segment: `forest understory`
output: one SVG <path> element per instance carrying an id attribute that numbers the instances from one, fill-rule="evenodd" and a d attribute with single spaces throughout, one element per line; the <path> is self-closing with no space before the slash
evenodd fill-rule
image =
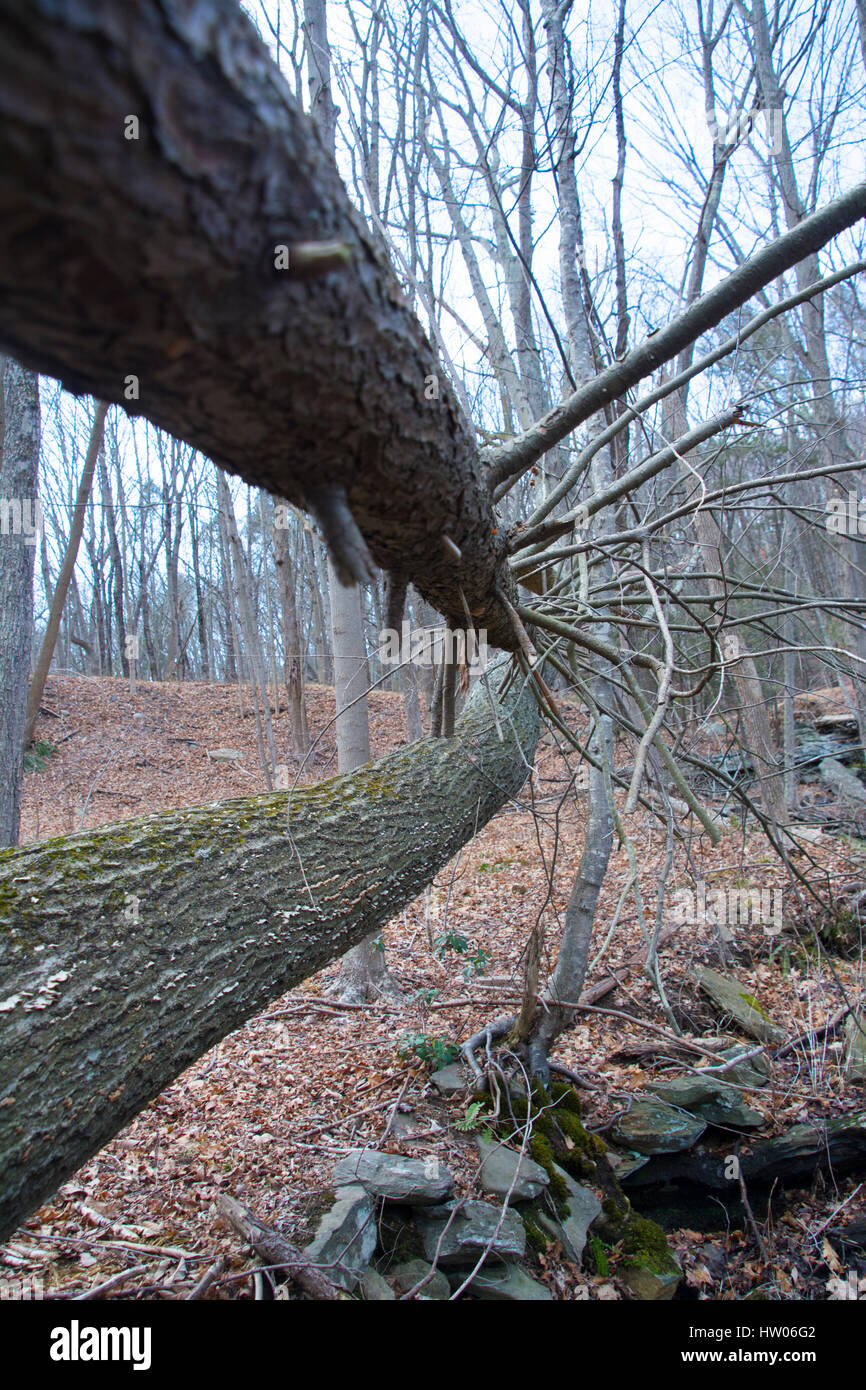
<path id="1" fill-rule="evenodd" d="M 313 1237 L 318 1217 L 332 1202 L 334 1164 L 352 1148 L 382 1149 L 446 1163 L 461 1198 L 479 1196 L 476 1138 L 485 1126 L 469 1090 L 445 1098 L 429 1079 L 448 1050 L 520 1003 L 523 950 L 541 912 L 546 967 L 556 959 L 562 917 L 584 841 L 586 794 L 570 792 L 572 772 L 548 732 L 539 745 L 534 779 L 383 933 L 388 969 L 402 994 L 370 1005 L 343 1005 L 325 993 L 340 967 L 333 965 L 278 1001 L 199 1060 L 21 1227 L 0 1251 L 0 1297 L 19 1297 L 28 1280 L 45 1298 L 242 1299 L 274 1296 L 260 1262 L 224 1224 L 215 1207 L 221 1193 L 232 1197 L 301 1246 Z M 748 1041 L 721 1017 L 697 983 L 702 965 L 736 976 L 784 1032 L 784 1044 L 769 1048 L 770 1084 L 743 1097 L 762 1117 L 761 1138 L 863 1110 L 864 1091 L 845 1072 L 844 1026 L 825 1027 L 863 988 L 862 937 L 848 914 L 845 943 L 807 927 L 783 869 L 762 835 L 729 818 L 718 848 L 682 822 L 667 889 L 700 881 L 722 890 L 755 880 L 782 895 L 781 932 L 746 922 L 721 931 L 711 922 L 683 923 L 665 906 L 658 956 L 670 1017 L 639 965 L 644 940 L 625 850 L 615 848 L 597 913 L 587 990 L 597 1001 L 557 1043 L 554 1060 L 580 1075 L 583 1123 L 604 1137 L 648 1085 L 682 1070 L 690 1042 L 712 1053 L 722 1044 Z M 251 702 L 240 717 L 238 687 L 205 683 L 129 685 L 122 680 L 56 676 L 49 679 L 23 796 L 21 843 L 154 811 L 264 791 Z M 866 1254 L 837 1233 L 864 1228 L 865 1184 L 829 1166 L 806 1185 L 774 1182 L 771 1191 L 726 1199 L 694 1192 L 650 1209 L 633 1193 L 633 1206 L 661 1222 L 683 1268 L 677 1299 L 866 1299 Z M 866 878 L 866 839 L 843 833 L 823 790 L 806 784 L 800 795 L 835 831 L 807 828 L 797 865 L 820 892 L 842 900 Z M 579 1269 L 555 1242 L 527 1254 L 527 1267 L 557 1300 L 630 1298 L 618 1271 L 622 1251 L 592 1239 Z M 652 930 L 667 853 L 666 830 L 640 809 L 625 821 L 634 846 L 645 918 Z M 287 784 L 334 773 L 333 690 L 313 685 L 306 692 L 313 751 L 305 770 L 286 756 Z M 375 691 L 369 698 L 373 756 L 390 751 L 406 739 L 403 697 Z M 273 718 L 277 749 L 289 747 L 286 710 Z M 586 721 L 576 706 L 565 702 L 569 724 L 579 732 Z M 220 748 L 242 755 L 223 762 L 208 756 Z"/>

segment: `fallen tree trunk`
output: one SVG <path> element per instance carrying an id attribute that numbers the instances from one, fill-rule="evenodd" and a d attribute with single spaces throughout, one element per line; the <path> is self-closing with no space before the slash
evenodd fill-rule
<path id="1" fill-rule="evenodd" d="M 475 686 L 452 739 L 424 739 L 347 775 L 296 790 L 154 815 L 0 854 L 0 1240 L 200 1055 L 274 999 L 365 938 L 407 904 L 522 785 L 533 760 L 539 717 L 533 695 L 518 678 L 502 700 L 500 743 L 484 685 Z M 510 662 L 490 669 L 494 692 Z"/>
<path id="2" fill-rule="evenodd" d="M 342 577 L 365 578 L 370 561 L 407 578 L 457 628 L 466 622 L 461 590 L 492 645 L 515 649 L 515 637 L 495 590 L 508 585 L 503 532 L 497 532 L 486 478 L 476 454 L 474 432 L 380 247 L 349 200 L 332 159 L 235 0 L 190 4 L 180 0 L 0 0 L 0 338 L 16 358 L 82 392 L 142 414 L 232 472 L 316 514 Z"/>

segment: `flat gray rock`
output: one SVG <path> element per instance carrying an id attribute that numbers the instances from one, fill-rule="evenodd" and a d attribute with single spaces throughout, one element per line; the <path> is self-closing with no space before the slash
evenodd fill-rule
<path id="1" fill-rule="evenodd" d="M 569 1194 L 568 1200 L 569 1214 L 565 1217 L 546 1219 L 557 1229 L 549 1231 L 560 1243 L 567 1258 L 575 1264 L 581 1264 L 590 1225 L 601 1214 L 602 1206 L 596 1195 L 589 1189 L 577 1183 L 567 1171 L 555 1164 L 556 1170 L 567 1186 Z M 546 1224 L 544 1216 L 539 1215 L 539 1223 L 546 1229 L 550 1229 Z"/>
<path id="2" fill-rule="evenodd" d="M 368 1268 L 362 1274 L 360 1280 L 360 1290 L 364 1301 L 396 1301 L 396 1296 L 393 1290 L 383 1277 L 372 1268 Z"/>
<path id="3" fill-rule="evenodd" d="M 866 1012 L 850 1014 L 846 1024 L 845 1059 L 846 1076 L 849 1082 L 860 1083 L 866 1081 Z"/>
<path id="4" fill-rule="evenodd" d="M 423 1160 L 392 1153 L 354 1149 L 337 1163 L 334 1169 L 334 1183 L 338 1187 L 359 1182 L 371 1195 L 393 1202 L 413 1206 L 434 1206 L 448 1200 L 454 1190 L 454 1179 L 449 1170 L 435 1157 Z"/>
<path id="5" fill-rule="evenodd" d="M 473 1278 L 465 1293 L 486 1301 L 553 1301 L 553 1297 L 548 1288 L 528 1275 L 520 1265 L 514 1264 L 491 1266 L 487 1262 Z M 452 1291 L 460 1287 L 471 1269 L 463 1271 L 455 1270 L 449 1274 Z"/>
<path id="6" fill-rule="evenodd" d="M 480 1159 L 479 1178 L 482 1189 L 495 1197 L 504 1199 L 511 1189 L 509 1200 L 512 1203 L 533 1200 L 549 1185 L 549 1178 L 544 1169 L 526 1154 L 522 1155 L 500 1143 L 477 1136 L 476 1141 Z"/>
<path id="7" fill-rule="evenodd" d="M 399 1113 L 394 1116 L 391 1127 L 391 1131 L 396 1138 L 408 1138 L 417 1132 L 431 1128 L 430 1122 L 424 1120 L 414 1113 Z"/>
<path id="8" fill-rule="evenodd" d="M 502 1215 L 501 1208 L 481 1201 L 470 1201 L 466 1203 L 445 1231 L 451 1212 L 450 1208 L 440 1208 L 429 1211 L 419 1211 L 416 1221 L 424 1243 L 425 1254 L 429 1260 L 434 1260 L 438 1248 L 438 1265 L 442 1267 L 471 1264 L 480 1256 L 491 1240 L 490 1255 L 505 1260 L 519 1260 L 525 1253 L 526 1236 L 522 1222 L 512 1210 L 507 1209 L 495 1237 L 494 1233 Z"/>
<path id="9" fill-rule="evenodd" d="M 855 804 L 866 804 L 866 787 L 855 774 L 836 759 L 829 757 L 821 760 L 819 767 L 819 774 L 823 782 L 842 799 Z"/>
<path id="10" fill-rule="evenodd" d="M 429 1275 L 432 1276 L 415 1297 L 419 1300 L 440 1301 L 449 1299 L 451 1290 L 448 1279 L 439 1269 L 433 1270 L 433 1265 L 419 1258 L 397 1265 L 391 1272 L 391 1276 L 397 1296 L 407 1293 Z"/>
<path id="11" fill-rule="evenodd" d="M 323 1271 L 332 1282 L 352 1291 L 358 1284 L 376 1249 L 378 1233 L 373 1199 L 360 1184 L 338 1188 L 335 1205 L 322 1217 L 315 1237 L 305 1252 L 312 1261 L 325 1267 Z"/>
<path id="12" fill-rule="evenodd" d="M 616 1121 L 610 1132 L 612 1140 L 628 1148 L 647 1155 L 671 1153 L 687 1149 L 697 1142 L 706 1129 L 706 1122 L 686 1112 L 674 1108 L 661 1100 L 636 1100 L 629 1112 Z"/>
<path id="13" fill-rule="evenodd" d="M 740 1130 L 759 1129 L 764 1123 L 764 1117 L 745 1102 L 736 1087 L 722 1083 L 711 1077 L 703 1078 L 694 1075 L 669 1078 L 649 1084 L 649 1088 L 661 1099 L 670 1104 L 682 1108 L 712 1124 Z"/>
<path id="14" fill-rule="evenodd" d="M 711 998 L 723 1015 L 730 1017 L 741 1030 L 761 1041 L 777 1044 L 784 1040 L 784 1032 L 773 1021 L 747 987 L 738 980 L 711 969 L 704 968 L 699 971 L 699 983 L 702 990 Z"/>
<path id="15" fill-rule="evenodd" d="M 749 1045 L 739 1044 L 721 1051 L 718 1055 L 718 1063 L 732 1062 L 736 1063 L 717 1075 L 718 1079 L 751 1089 L 760 1089 L 769 1084 L 771 1070 L 765 1053 L 761 1052 L 753 1056 L 748 1055 L 753 1049 Z M 746 1057 L 744 1061 L 735 1061 L 741 1057 Z"/>
<path id="16" fill-rule="evenodd" d="M 639 1301 L 667 1301 L 672 1300 L 683 1275 L 672 1270 L 661 1273 L 656 1273 L 642 1267 L 626 1267 L 617 1269 L 618 1276 L 626 1284 L 635 1299 Z"/>
<path id="17" fill-rule="evenodd" d="M 431 1081 L 443 1095 L 451 1095 L 463 1091 L 467 1088 L 467 1082 L 461 1066 L 457 1063 L 451 1063 L 432 1074 Z"/>

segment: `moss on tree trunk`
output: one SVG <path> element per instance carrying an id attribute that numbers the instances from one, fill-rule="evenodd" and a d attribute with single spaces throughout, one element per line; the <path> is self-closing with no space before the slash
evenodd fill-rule
<path id="1" fill-rule="evenodd" d="M 534 755 L 539 721 L 533 697 L 518 678 L 503 697 L 500 743 L 483 686 L 475 687 L 452 739 L 424 739 L 354 772 L 297 790 L 154 815 L 0 854 L 0 1240 L 203 1052 L 274 999 L 367 936 L 405 906 L 522 785 Z M 509 663 L 501 661 L 490 678 L 495 691 Z"/>

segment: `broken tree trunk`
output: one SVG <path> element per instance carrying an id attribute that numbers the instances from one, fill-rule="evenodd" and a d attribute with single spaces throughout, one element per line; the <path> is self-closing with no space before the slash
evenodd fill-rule
<path id="1" fill-rule="evenodd" d="M 407 577 L 458 628 L 465 624 L 462 594 L 491 644 L 513 651 L 516 640 L 495 589 L 508 586 L 502 527 L 498 533 L 472 430 L 380 247 L 350 202 L 331 157 L 235 0 L 190 4 L 182 0 L 0 1 L 0 339 L 19 360 L 61 379 L 69 389 L 121 404 L 197 448 L 220 465 L 316 514 L 343 578 L 365 578 L 370 561 Z"/>
<path id="2" fill-rule="evenodd" d="M 532 761 L 539 728 L 534 698 L 518 678 L 502 699 L 500 743 L 483 683 L 472 693 L 453 739 L 423 739 L 348 775 L 296 790 L 156 815 L 0 854 L 0 1240 L 201 1054 L 267 1004 L 360 941 L 404 907 L 522 785 Z M 490 669 L 494 692 L 510 662 Z"/>

